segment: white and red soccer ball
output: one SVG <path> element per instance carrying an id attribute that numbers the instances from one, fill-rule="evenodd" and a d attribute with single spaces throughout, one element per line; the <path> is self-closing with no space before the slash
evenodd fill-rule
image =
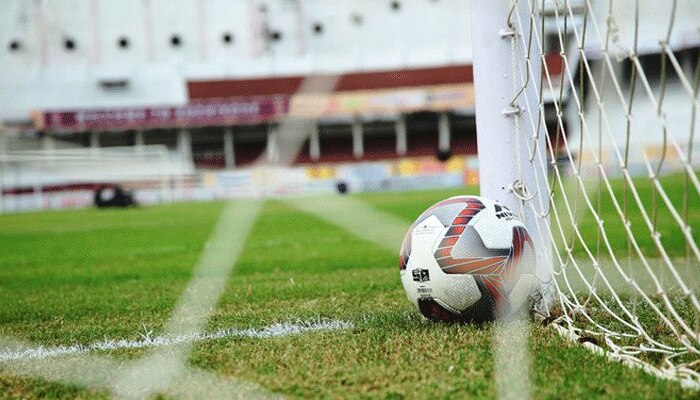
<path id="1" fill-rule="evenodd" d="M 533 285 L 536 261 L 533 243 L 523 223 L 507 208 L 483 197 L 471 196 L 457 196 L 437 203 L 420 215 L 406 234 L 400 253 L 400 269 L 401 279 L 409 299 L 427 319 L 451 322 L 479 322 L 492 320 L 499 315 L 522 309 Z"/>

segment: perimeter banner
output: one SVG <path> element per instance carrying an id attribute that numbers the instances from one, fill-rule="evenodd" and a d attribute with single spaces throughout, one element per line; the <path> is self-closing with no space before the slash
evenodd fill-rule
<path id="1" fill-rule="evenodd" d="M 345 117 L 359 115 L 376 115 L 425 111 L 434 111 L 438 112 L 456 109 L 466 109 L 474 107 L 475 103 L 473 83 L 453 84 L 407 88 L 367 90 L 331 93 L 326 95 L 313 93 L 296 95 L 292 97 L 290 108 L 290 115 L 299 118 L 337 117 Z"/>
<path id="2" fill-rule="evenodd" d="M 259 123 L 271 120 L 288 114 L 289 108 L 289 96 L 263 96 L 199 101 L 177 107 L 132 108 L 97 110 L 56 111 L 43 113 L 37 123 L 39 129 L 51 131 L 125 130 L 134 129 L 145 129 L 179 127 L 210 126 Z"/>
<path id="3" fill-rule="evenodd" d="M 455 109 L 468 109 L 474 107 L 474 92 L 472 84 L 451 84 L 445 85 L 390 89 L 337 92 L 327 94 L 317 93 L 228 98 L 194 101 L 186 105 L 174 107 L 131 108 L 96 110 L 60 110 L 41 113 L 36 118 L 37 130 L 65 132 L 124 130 L 189 127 L 224 126 L 270 122 L 285 117 L 300 119 L 328 117 L 352 117 L 358 115 L 376 115 L 428 111 L 443 111 Z"/>

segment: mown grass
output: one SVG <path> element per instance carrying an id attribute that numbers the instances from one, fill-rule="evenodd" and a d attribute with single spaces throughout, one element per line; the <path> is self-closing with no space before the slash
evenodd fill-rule
<path id="1" fill-rule="evenodd" d="M 566 272 L 557 277 L 563 288 L 563 275 L 577 292 L 579 301 L 588 304 L 585 312 L 597 321 L 604 321 L 607 327 L 615 332 L 634 333 L 629 327 L 633 320 L 625 313 L 630 312 L 638 317 L 648 334 L 667 345 L 682 348 L 681 335 L 686 333 L 672 315 L 676 314 L 697 332 L 700 316 L 690 298 L 684 294 L 683 284 L 697 293 L 700 289 L 700 276 L 697 272 L 700 265 L 690 249 L 691 243 L 697 244 L 697 232 L 700 227 L 700 197 L 694 187 L 686 187 L 686 175 L 678 174 L 660 178 L 661 190 L 649 178 L 641 177 L 633 179 L 632 184 L 622 179 L 613 179 L 609 189 L 605 183 L 594 178 L 585 180 L 582 187 L 571 178 L 555 192 L 555 202 L 560 218 L 552 214 L 552 226 L 555 233 L 555 247 L 566 265 L 557 268 Z M 596 290 L 606 307 L 622 318 L 626 323 L 611 317 L 598 300 L 591 297 L 577 268 Z M 616 337 L 617 346 L 639 346 L 644 344 L 644 337 Z M 644 352 L 638 357 L 655 365 L 662 365 L 664 355 L 656 352 Z M 597 327 L 581 315 L 577 315 L 577 326 L 600 332 Z M 676 356 L 675 362 L 689 362 L 698 358 L 695 354 Z M 628 277 L 638 284 L 646 299 L 628 283 Z M 690 227 L 691 241 L 684 236 L 683 231 L 686 221 Z M 670 324 L 654 311 L 650 302 L 667 317 Z M 672 207 L 665 202 L 661 195 L 663 189 Z M 573 215 L 573 220 L 568 216 L 565 198 Z M 595 214 L 599 214 L 604 232 L 600 229 Z M 668 304 L 662 296 L 661 291 L 669 295 Z M 675 272 L 681 277 L 682 283 L 676 279 Z M 604 338 L 601 334 L 597 339 L 602 343 Z M 632 233 L 631 238 L 627 231 L 626 225 Z M 571 258 L 565 251 L 571 249 Z"/>
<path id="2" fill-rule="evenodd" d="M 572 247 L 574 257 L 583 258 L 588 256 L 583 244 L 587 244 L 590 252 L 595 256 L 609 256 L 610 251 L 619 256 L 638 256 L 625 229 L 625 222 L 628 223 L 634 239 L 646 257 L 659 258 L 660 253 L 653 239 L 654 235 L 658 235 L 661 244 L 671 257 L 682 258 L 686 255 L 687 247 L 680 225 L 650 179 L 642 177 L 633 179 L 633 186 L 622 179 L 615 179 L 610 182 L 612 194 L 603 182 L 593 178 L 585 180 L 583 189 L 574 179 L 568 180 L 563 188 L 555 187 L 555 202 L 560 218 L 556 218 L 552 213 L 551 222 L 558 248 Z M 691 187 L 686 191 L 684 174 L 678 174 L 660 178 L 661 185 L 673 207 L 678 212 L 682 222 L 687 221 L 694 233 L 700 228 L 700 197 L 695 189 Z M 594 213 L 599 214 L 611 248 L 607 248 Z M 568 213 L 569 208 L 583 239 L 576 237 L 573 223 Z M 632 186 L 638 194 L 639 203 L 635 197 Z M 563 231 L 563 238 L 558 231 L 560 226 Z M 568 210 L 564 198 L 568 199 Z M 587 197 L 590 202 L 590 207 L 586 201 Z"/>
<path id="3" fill-rule="evenodd" d="M 496 396 L 492 356 L 492 326 L 434 324 L 421 320 L 406 299 L 398 277 L 397 255 L 279 201 L 267 201 L 215 311 L 210 318 L 208 329 L 233 326 L 255 327 L 281 321 L 322 317 L 354 322 L 354 328 L 346 331 L 321 332 L 271 339 L 224 339 L 197 344 L 189 360 L 193 366 L 262 384 L 267 389 L 294 397 L 353 398 L 450 398 L 469 397 L 492 398 Z M 84 344 L 109 338 L 138 338 L 145 328 L 158 334 L 186 283 L 222 207 L 222 203 L 187 203 L 111 211 L 90 210 L 7 215 L 0 216 L 0 334 L 43 345 Z M 696 398 L 697 393 L 683 390 L 676 383 L 658 380 L 642 372 L 610 362 L 560 338 L 555 332 L 532 324 L 530 330 L 532 392 L 535 398 L 586 398 L 604 396 L 619 398 Z M 357 197 L 379 209 L 410 221 L 435 201 L 460 193 L 475 193 L 476 188 L 418 192 L 364 194 Z M 0 396 L 8 398 L 89 398 L 104 394 L 59 383 L 15 377 L 0 371 Z M 135 358 L 147 354 L 147 349 L 112 352 L 113 357 Z M 698 203 L 693 203 L 693 224 L 698 223 Z M 673 248 L 674 256 L 683 257 L 685 248 Z M 604 215 L 614 221 L 614 213 Z M 627 251 L 624 242 L 618 250 Z"/>

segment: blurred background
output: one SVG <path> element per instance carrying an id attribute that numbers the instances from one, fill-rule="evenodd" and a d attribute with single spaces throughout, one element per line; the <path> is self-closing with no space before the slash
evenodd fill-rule
<path id="1" fill-rule="evenodd" d="M 95 202 L 95 190 L 120 184 L 139 203 L 267 195 L 412 189 L 453 186 L 478 182 L 471 51 L 470 2 L 465 0 L 204 0 L 4 0 L 0 17 L 0 151 L 10 152 L 0 162 L 0 207 L 5 211 L 89 206 Z M 575 66 L 578 58 L 575 39 L 567 56 L 560 55 L 562 43 L 568 43 L 555 22 L 556 4 L 546 1 L 544 55 L 552 87 L 544 93 L 550 134 L 557 130 L 552 104 L 560 85 L 567 85 L 570 79 L 560 79 L 565 57 Z M 257 172 L 249 168 L 256 160 L 280 164 L 282 121 L 308 121 L 308 137 L 292 158 L 292 165 L 280 165 Z M 299 91 L 305 77 L 333 76 L 338 79 L 332 92 Z M 684 5 L 686 12 L 678 16 L 677 31 L 692 27 L 699 10 Z M 684 66 L 692 72 L 698 43 L 681 43 Z M 582 2 L 573 1 L 568 37 L 573 37 L 572 25 L 581 25 Z M 666 27 L 665 19 L 656 21 L 652 3 L 644 24 L 651 32 Z M 629 73 L 631 62 L 619 61 L 620 80 Z M 619 18 L 630 20 L 624 1 L 617 4 Z M 659 74 L 658 56 L 649 58 L 647 68 Z M 577 115 L 573 109 L 572 133 L 576 135 Z M 601 52 L 590 51 L 593 64 Z M 564 91 L 560 102 L 565 105 L 569 91 Z M 647 43 L 658 42 L 655 35 L 649 36 Z"/>
<path id="2" fill-rule="evenodd" d="M 243 196 L 338 191 L 357 191 L 454 186 L 476 181 L 476 146 L 470 41 L 470 2 L 458 0 L 331 1 L 309 0 L 226 1 L 148 0 L 7 0 L 0 15 L 0 66 L 1 148 L 14 154 L 2 164 L 3 210 L 90 206 L 100 185 L 122 185 L 141 203 Z M 257 160 L 275 162 L 281 121 L 293 119 L 311 122 L 307 139 L 297 153 L 291 166 L 270 167 L 264 173 L 248 168 Z M 297 92 L 306 76 L 337 76 L 336 88 L 330 93 Z"/>

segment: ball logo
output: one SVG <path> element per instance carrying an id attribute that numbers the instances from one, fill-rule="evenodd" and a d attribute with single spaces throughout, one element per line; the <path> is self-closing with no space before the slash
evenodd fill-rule
<path id="1" fill-rule="evenodd" d="M 499 204 L 495 204 L 494 206 L 496 214 L 497 219 L 504 219 L 507 221 L 509 221 L 515 218 L 515 215 L 505 206 L 500 206 Z"/>
<path id="2" fill-rule="evenodd" d="M 413 281 L 420 282 L 425 282 L 430 280 L 429 273 L 430 272 L 426 269 L 414 269 L 412 272 Z"/>

